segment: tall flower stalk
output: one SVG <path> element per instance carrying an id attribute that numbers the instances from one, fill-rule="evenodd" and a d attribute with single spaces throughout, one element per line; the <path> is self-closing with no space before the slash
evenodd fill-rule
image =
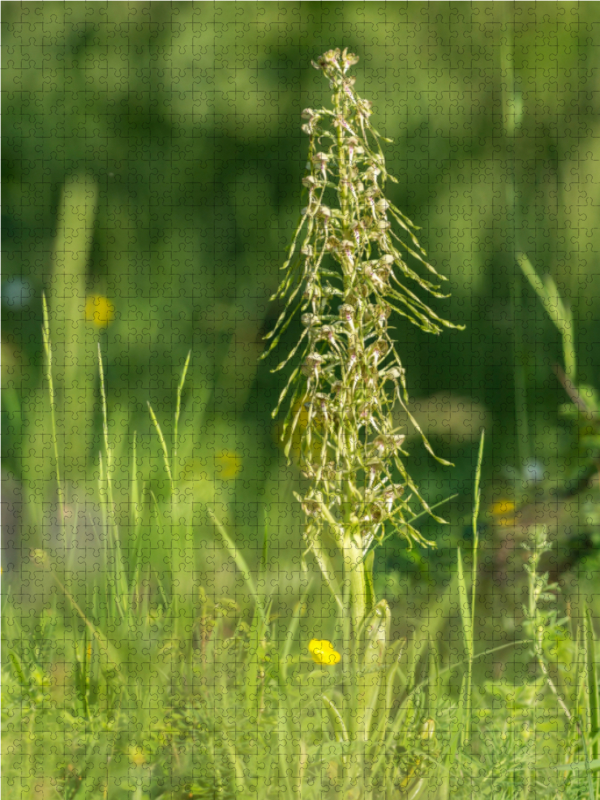
<path id="1" fill-rule="evenodd" d="M 440 317 L 409 288 L 413 283 L 435 297 L 447 296 L 439 292 L 441 277 L 428 262 L 416 236 L 417 227 L 383 195 L 387 173 L 380 142 L 385 140 L 370 125 L 371 103 L 355 94 L 355 78 L 346 74 L 359 58 L 338 49 L 326 52 L 313 66 L 324 73 L 333 91 L 333 109 L 304 109 L 302 129 L 310 138 L 307 172 L 302 181 L 308 198 L 284 265 L 285 277 L 273 298 L 287 298 L 286 307 L 268 338 L 273 340 L 265 356 L 274 348 L 295 314 L 300 310 L 303 329 L 298 345 L 274 371 L 284 368 L 292 359 L 299 358 L 272 416 L 276 416 L 287 397 L 289 408 L 283 428 L 287 456 L 296 430 L 303 427 L 300 461 L 302 472 L 311 483 L 303 496 L 296 494 L 306 516 L 305 534 L 309 550 L 313 553 L 341 611 L 349 610 L 355 637 L 374 606 L 372 575 L 373 546 L 383 538 L 386 523 L 413 544 L 430 545 L 410 523 L 415 518 L 410 503 L 415 499 L 432 514 L 404 466 L 403 433 L 393 425 L 393 411 L 396 401 L 408 412 L 405 372 L 389 332 L 392 310 L 424 330 L 438 335 L 444 327 L 455 327 Z M 341 588 L 328 553 L 331 539 L 344 557 L 344 579 Z M 433 277 L 428 281 L 407 264 L 409 257 Z"/>

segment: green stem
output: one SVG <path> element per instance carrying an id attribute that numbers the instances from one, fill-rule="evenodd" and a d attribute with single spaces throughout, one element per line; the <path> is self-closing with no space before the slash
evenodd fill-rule
<path id="1" fill-rule="evenodd" d="M 339 167 L 339 188 L 340 208 L 342 213 L 342 217 L 346 222 L 347 208 L 348 186 L 348 178 L 346 168 L 344 139 L 343 134 L 342 127 L 338 125 L 337 131 L 338 169 Z M 340 93 L 339 89 L 335 97 L 335 108 L 338 115 L 346 118 L 343 100 L 343 98 L 340 103 Z"/>
<path id="2" fill-rule="evenodd" d="M 346 565 L 346 569 L 349 570 L 349 583 L 350 593 L 351 615 L 353 627 L 353 634 L 356 638 L 365 618 L 366 610 L 366 593 L 365 576 L 362 561 L 362 553 L 360 548 L 355 545 L 351 532 L 346 537 L 344 544 L 344 557 Z"/>

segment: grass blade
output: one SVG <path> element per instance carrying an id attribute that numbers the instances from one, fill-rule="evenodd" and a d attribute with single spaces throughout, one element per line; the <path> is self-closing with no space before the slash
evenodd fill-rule
<path id="1" fill-rule="evenodd" d="M 589 729 L 589 736 L 592 743 L 592 762 L 597 761 L 599 752 L 598 737 L 600 730 L 600 711 L 598 699 L 598 679 L 595 658 L 595 639 L 592 616 L 589 608 L 584 607 L 584 629 L 586 645 L 586 668 Z M 596 789 L 598 789 L 598 778 L 596 778 Z"/>
<path id="2" fill-rule="evenodd" d="M 48 385 L 51 415 L 51 424 L 52 438 L 55 460 L 58 498 L 59 502 L 59 524 L 64 525 L 64 492 L 62 483 L 58 447 L 58 442 L 56 420 L 56 398 L 53 380 L 52 361 L 52 349 L 50 335 L 49 314 L 47 302 L 45 294 L 42 294 L 43 320 L 43 340 L 46 357 L 46 376 L 48 381 Z"/>
<path id="3" fill-rule="evenodd" d="M 265 618 L 265 611 L 256 589 L 250 570 L 244 558 L 235 545 L 227 533 L 224 527 L 211 510 L 208 508 L 208 513 L 220 534 L 230 554 L 239 570 L 242 574 L 252 596 L 255 601 L 264 621 Z"/>
<path id="4" fill-rule="evenodd" d="M 169 480 L 172 494 L 174 491 L 174 484 L 169 461 L 169 456 L 166 442 L 156 416 L 148 400 L 147 403 L 150 415 L 158 435 L 162 448 L 165 467 Z"/>
<path id="5" fill-rule="evenodd" d="M 179 441 L 178 436 L 178 428 L 181 409 L 181 398 L 191 358 L 191 349 L 188 353 L 177 390 L 176 407 L 174 422 L 173 456 L 175 460 L 177 458 Z"/>

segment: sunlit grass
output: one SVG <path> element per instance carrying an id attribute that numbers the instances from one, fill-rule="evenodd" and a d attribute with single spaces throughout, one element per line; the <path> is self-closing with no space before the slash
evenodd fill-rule
<path id="1" fill-rule="evenodd" d="M 185 470 L 173 474 L 173 493 L 160 499 L 136 483 L 136 456 L 130 448 L 132 516 L 129 526 L 111 508 L 108 474 L 114 458 L 108 417 L 96 492 L 100 513 L 95 531 L 100 555 L 94 573 L 78 571 L 75 554 L 59 545 L 37 548 L 21 570 L 26 585 L 39 587 L 36 603 L 14 593 L 4 600 L 4 786 L 22 796 L 97 797 L 376 797 L 380 796 L 469 797 L 474 788 L 507 797 L 534 797 L 542 785 L 548 797 L 592 797 L 588 784 L 594 762 L 597 721 L 595 662 L 588 652 L 596 647 L 592 624 L 574 631 L 553 610 L 557 603 L 532 572 L 528 618 L 514 644 L 498 648 L 499 654 L 527 661 L 534 656 L 543 667 L 516 684 L 513 679 L 477 682 L 477 663 L 494 648 L 489 629 L 481 629 L 473 577 L 466 568 L 454 575 L 438 605 L 440 624 L 434 629 L 426 616 L 408 639 L 396 642 L 369 709 L 380 744 L 373 751 L 353 737 L 346 720 L 352 717 L 353 692 L 342 680 L 347 654 L 336 640 L 335 616 L 318 597 L 318 577 L 300 579 L 304 590 L 289 601 L 272 593 L 266 579 L 271 533 L 266 526 L 258 566 L 249 566 L 242 543 L 214 516 L 221 561 L 238 576 L 229 594 L 220 587 L 195 546 L 192 523 L 194 496 L 186 494 Z M 166 461 L 172 455 L 166 434 L 157 442 L 168 487 Z M 145 541 L 163 542 L 158 567 L 146 551 Z M 455 656 L 441 660 L 439 644 L 447 636 Z M 453 607 L 459 612 L 460 636 L 452 634 Z M 64 536 L 77 537 L 66 514 Z M 377 626 L 370 632 L 375 649 L 380 635 Z"/>

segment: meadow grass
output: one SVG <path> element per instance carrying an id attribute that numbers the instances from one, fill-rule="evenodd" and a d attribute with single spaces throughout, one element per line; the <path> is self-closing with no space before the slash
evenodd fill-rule
<path id="1" fill-rule="evenodd" d="M 235 451 L 226 447 L 207 461 L 214 449 L 195 432 L 210 436 L 205 407 L 185 392 L 194 354 L 188 356 L 175 389 L 172 420 L 148 403 L 148 429 L 137 434 L 126 411 L 109 412 L 101 329 L 109 320 L 108 304 L 102 317 L 88 313 L 89 327 L 73 340 L 87 349 L 71 357 L 56 345 L 65 326 L 80 331 L 86 315 L 85 258 L 72 258 L 56 267 L 65 285 L 78 287 L 75 304 L 62 304 L 53 284 L 44 307 L 45 395 L 33 392 L 17 411 L 24 419 L 23 475 L 26 498 L 18 579 L 9 574 L 3 593 L 3 787 L 9 798 L 193 799 L 198 798 L 458 798 L 478 795 L 499 798 L 593 798 L 597 796 L 599 715 L 594 617 L 583 601 L 569 614 L 538 568 L 548 544 L 543 526 L 533 527 L 526 570 L 526 601 L 507 642 L 478 587 L 481 474 L 486 452 L 482 433 L 474 482 L 471 552 L 461 552 L 441 592 L 416 597 L 417 610 L 400 637 L 396 617 L 408 611 L 386 600 L 373 572 L 373 549 L 391 533 L 425 544 L 415 523 L 421 513 L 435 515 L 409 474 L 401 436 L 387 420 L 390 407 L 383 378 L 393 381 L 392 397 L 408 409 L 402 364 L 384 361 L 392 346 L 384 305 L 393 260 L 403 276 L 436 293 L 388 244 L 387 209 L 408 235 L 410 253 L 428 269 L 409 220 L 352 173 L 351 147 L 375 187 L 385 161 L 367 140 L 368 110 L 345 77 L 353 56 L 332 50 L 317 64 L 338 87 L 333 113 L 321 110 L 306 116 L 314 143 L 319 117 L 337 122 L 329 154 L 311 153 L 307 205 L 296 236 L 307 226 L 297 287 L 313 286 L 301 306 L 308 349 L 292 377 L 286 442 L 289 454 L 299 433 L 297 456 L 305 478 L 296 500 L 303 509 L 305 545 L 297 563 L 281 560 L 280 533 L 266 502 L 260 540 L 237 535 L 230 508 L 236 497 L 213 473 L 238 470 Z M 66 191 L 58 238 L 83 215 L 94 213 L 89 180 L 82 178 Z M 433 331 L 445 323 L 403 284 L 397 290 L 411 319 Z M 337 157 L 340 207 L 324 206 Z M 503 679 L 489 671 L 496 657 L 509 666 Z M 74 425 L 69 425 L 80 392 L 86 401 Z M 293 288 L 292 249 L 283 293 Z M 533 285 L 551 292 L 550 284 L 537 284 L 528 265 L 520 261 Z M 353 224 L 366 218 L 368 208 L 374 213 L 355 237 Z M 574 356 L 568 355 L 567 374 L 575 381 Z M 328 476 L 329 460 L 345 482 Z M 359 116 L 349 117 L 348 97 Z M 368 394 L 376 400 L 363 415 Z"/>

